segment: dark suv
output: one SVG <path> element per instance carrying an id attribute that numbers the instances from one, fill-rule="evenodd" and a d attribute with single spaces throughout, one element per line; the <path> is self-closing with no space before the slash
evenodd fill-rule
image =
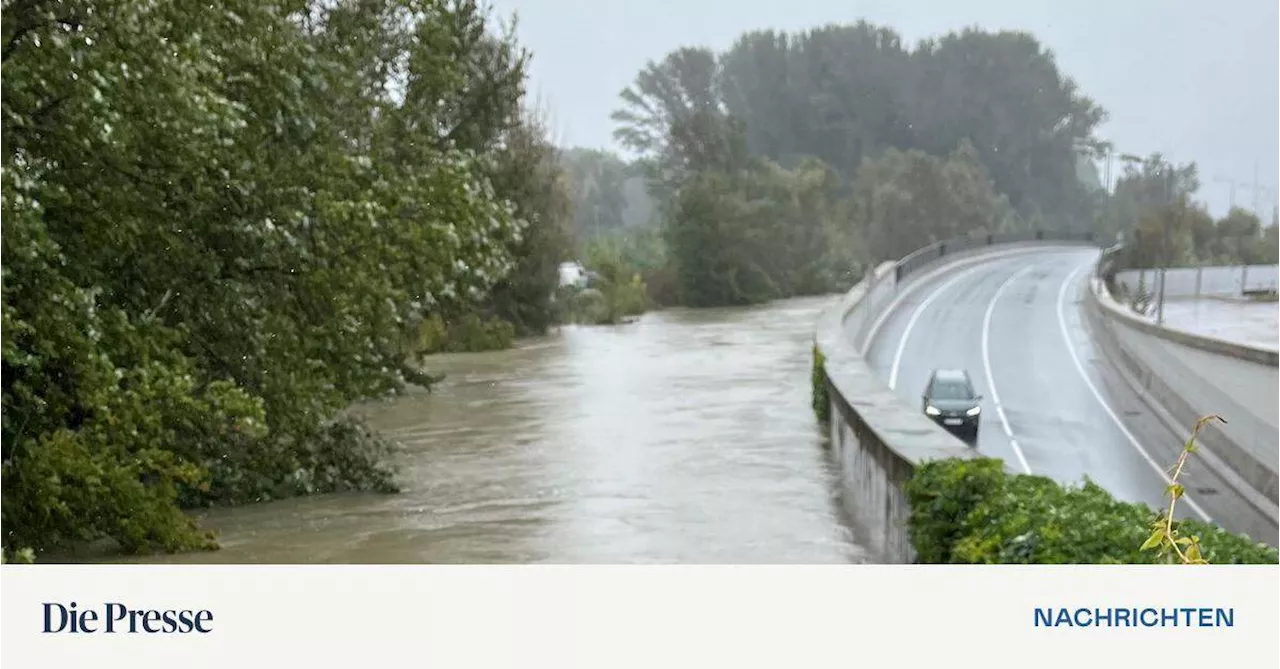
<path id="1" fill-rule="evenodd" d="M 978 436 L 982 396 L 977 394 L 968 373 L 964 370 L 940 369 L 933 372 L 922 396 L 923 410 L 925 414 L 946 429 L 972 444 L 976 443 Z"/>

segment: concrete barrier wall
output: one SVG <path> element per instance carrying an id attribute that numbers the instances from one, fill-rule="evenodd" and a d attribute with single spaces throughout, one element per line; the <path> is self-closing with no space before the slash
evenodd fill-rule
<path id="1" fill-rule="evenodd" d="M 1277 384 L 1276 353 L 1161 327 L 1134 313 L 1110 294 L 1105 278 L 1109 274 L 1108 255 L 1104 256 L 1091 280 L 1087 313 L 1094 338 L 1104 356 L 1136 385 L 1146 399 L 1186 430 L 1205 414 L 1217 414 L 1227 418 L 1227 425 L 1210 424 L 1202 434 L 1202 441 L 1215 460 L 1228 469 L 1231 476 L 1250 488 L 1240 492 L 1264 499 L 1264 511 L 1274 517 L 1277 500 L 1277 461 L 1280 457 L 1274 400 L 1254 402 L 1265 393 L 1275 394 Z"/>
<path id="2" fill-rule="evenodd" d="M 914 560 L 907 524 L 910 511 L 902 488 L 919 464 L 938 459 L 975 457 L 972 449 L 934 423 L 892 391 L 865 362 L 863 354 L 879 322 L 896 297 L 911 284 L 930 275 L 1003 256 L 1049 245 L 1092 243 L 1089 235 L 1042 232 L 956 240 L 932 244 L 898 261 L 882 263 L 819 318 L 814 342 L 823 356 L 825 383 L 830 409 L 830 445 L 840 468 L 844 505 L 855 525 L 859 541 L 884 563 L 908 563 Z"/>

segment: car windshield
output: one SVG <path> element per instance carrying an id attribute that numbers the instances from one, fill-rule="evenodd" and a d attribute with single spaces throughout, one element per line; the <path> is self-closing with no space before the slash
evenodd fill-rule
<path id="1" fill-rule="evenodd" d="M 937 380 L 933 384 L 932 389 L 930 394 L 932 399 L 939 400 L 968 400 L 973 398 L 973 394 L 967 384 L 961 381 Z"/>

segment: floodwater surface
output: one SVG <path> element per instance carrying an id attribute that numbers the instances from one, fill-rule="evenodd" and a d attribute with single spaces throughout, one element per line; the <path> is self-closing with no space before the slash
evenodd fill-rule
<path id="1" fill-rule="evenodd" d="M 162 557 L 163 562 L 294 563 L 840 563 L 865 561 L 841 509 L 838 480 L 810 406 L 811 334 L 819 313 L 836 297 L 793 299 L 753 308 L 654 312 L 632 324 L 613 327 L 569 327 L 506 351 L 432 357 L 429 371 L 448 375 L 436 388 L 356 408 L 372 425 L 399 439 L 400 494 L 317 496 L 208 512 L 200 522 L 219 532 L 222 551 Z"/>

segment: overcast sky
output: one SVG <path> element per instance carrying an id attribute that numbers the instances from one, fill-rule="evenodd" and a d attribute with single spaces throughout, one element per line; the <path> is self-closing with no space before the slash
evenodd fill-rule
<path id="1" fill-rule="evenodd" d="M 1236 202 L 1251 207 L 1255 162 L 1259 181 L 1268 191 L 1260 197 L 1260 208 L 1268 220 L 1280 176 L 1280 4 L 1277 0 L 1125 0 L 1061 2 L 1029 0 L 491 0 L 499 14 L 519 13 L 519 38 L 533 53 L 532 88 L 551 114 L 557 141 L 563 145 L 614 148 L 609 114 L 617 107 L 618 94 L 647 62 L 683 45 L 704 45 L 723 51 L 745 30 L 771 28 L 795 31 L 827 23 L 848 23 L 863 19 L 894 28 L 910 43 L 968 25 L 1030 31 L 1057 54 L 1058 65 L 1111 114 L 1099 134 L 1115 143 L 1120 152 L 1143 154 L 1159 150 L 1177 162 L 1197 161 L 1202 179 L 1201 197 L 1216 214 L 1227 208 L 1231 188 L 1218 180 L 1237 179 Z"/>

